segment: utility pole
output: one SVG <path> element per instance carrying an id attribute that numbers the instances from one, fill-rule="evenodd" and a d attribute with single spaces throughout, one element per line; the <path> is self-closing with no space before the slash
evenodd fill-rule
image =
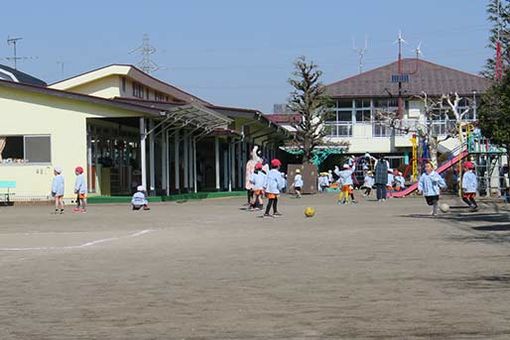
<path id="1" fill-rule="evenodd" d="M 498 23 L 497 33 L 496 48 L 495 73 L 495 80 L 498 81 L 502 79 L 503 73 L 502 49 L 501 38 L 501 4 L 500 0 L 497 1 Z"/>
<path id="2" fill-rule="evenodd" d="M 357 48 L 356 45 L 354 38 L 353 39 L 353 49 L 358 55 L 359 59 L 359 63 L 358 67 L 360 75 L 363 71 L 363 61 L 365 54 L 368 49 L 368 40 L 366 35 L 365 37 L 365 43 L 363 48 Z"/>
<path id="3" fill-rule="evenodd" d="M 142 58 L 137 65 L 142 71 L 149 74 L 156 71 L 161 68 L 151 59 L 151 55 L 156 52 L 156 48 L 150 44 L 150 40 L 148 34 L 144 34 L 143 39 L 142 45 L 130 51 L 130 54 L 137 53 L 141 54 Z"/>

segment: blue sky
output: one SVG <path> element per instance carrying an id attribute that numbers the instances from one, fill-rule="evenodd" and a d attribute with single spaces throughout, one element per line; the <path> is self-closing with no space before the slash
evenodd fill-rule
<path id="1" fill-rule="evenodd" d="M 20 63 L 20 69 L 50 82 L 111 63 L 137 63 L 141 57 L 128 52 L 141 44 L 143 33 L 148 33 L 152 43 L 158 50 L 153 58 L 162 68 L 153 75 L 217 104 L 254 108 L 270 113 L 274 103 L 286 102 L 290 89 L 287 83 L 295 58 L 303 55 L 315 61 L 324 72 L 323 82 L 328 83 L 356 74 L 358 69 L 357 55 L 352 48 L 353 36 L 360 45 L 368 35 L 368 49 L 365 59 L 365 70 L 396 60 L 397 50 L 393 43 L 400 28 L 409 44 L 404 47 L 404 56 L 414 56 L 413 50 L 421 40 L 424 59 L 474 73 L 480 72 L 486 58 L 493 52 L 486 48 L 489 28 L 486 17 L 484 0 L 270 0 L 245 1 L 241 0 L 123 1 L 51 1 L 27 0 L 2 2 L 0 57 L 11 56 L 12 50 L 5 41 L 8 36 L 22 36 L 17 55 L 38 57 Z M 56 61 L 64 61 L 64 74 Z M 3 58 L 0 63 L 9 64 Z"/>

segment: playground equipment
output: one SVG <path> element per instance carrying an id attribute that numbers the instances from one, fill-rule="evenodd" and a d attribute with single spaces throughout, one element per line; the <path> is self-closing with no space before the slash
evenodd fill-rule
<path id="1" fill-rule="evenodd" d="M 318 169 L 320 166 L 331 154 L 337 155 L 344 154 L 346 149 L 339 147 L 326 147 L 322 148 L 315 149 L 312 153 L 312 157 L 311 161 Z M 291 154 L 296 155 L 302 155 L 304 150 L 299 149 L 291 148 L 285 148 L 285 151 Z"/>

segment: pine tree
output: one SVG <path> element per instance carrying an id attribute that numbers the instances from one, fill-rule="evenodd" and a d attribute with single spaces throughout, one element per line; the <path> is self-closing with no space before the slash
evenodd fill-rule
<path id="1" fill-rule="evenodd" d="M 324 128 L 324 123 L 326 116 L 333 106 L 331 100 L 326 94 L 326 90 L 320 80 L 322 73 L 314 62 L 309 62 L 303 57 L 299 57 L 294 64 L 295 70 L 293 74 L 294 77 L 288 80 L 294 89 L 291 94 L 288 104 L 289 109 L 293 112 L 300 115 L 300 119 L 294 126 L 296 130 L 293 145 L 299 148 L 303 153 L 303 163 L 310 163 L 313 155 L 313 151 L 319 146 L 324 144 L 324 138 L 328 132 Z"/>

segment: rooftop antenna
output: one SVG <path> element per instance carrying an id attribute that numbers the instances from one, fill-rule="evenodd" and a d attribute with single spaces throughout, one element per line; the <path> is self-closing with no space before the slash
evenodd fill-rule
<path id="1" fill-rule="evenodd" d="M 353 38 L 353 50 L 358 54 L 359 60 L 359 65 L 358 65 L 360 75 L 363 71 L 363 61 L 365 54 L 368 49 L 368 39 L 366 35 L 365 36 L 365 43 L 363 48 L 357 48 L 356 45 L 354 37 Z"/>
<path id="2" fill-rule="evenodd" d="M 64 75 L 64 69 L 65 61 L 58 61 L 56 62 L 58 67 L 59 66 L 60 66 L 61 74 L 62 78 Z"/>
<path id="3" fill-rule="evenodd" d="M 150 44 L 150 40 L 148 34 L 144 34 L 143 39 L 142 45 L 130 51 L 130 55 L 137 52 L 142 55 L 142 59 L 137 65 L 142 71 L 148 74 L 156 71 L 161 68 L 151 59 L 151 55 L 156 52 L 156 48 Z"/>
<path id="4" fill-rule="evenodd" d="M 11 46 L 13 46 L 13 56 L 11 57 L 5 57 L 6 60 L 14 62 L 13 63 L 14 69 L 18 69 L 17 68 L 18 61 L 30 59 L 37 59 L 37 57 L 21 57 L 17 56 L 17 42 L 23 39 L 22 37 L 13 37 L 15 38 L 8 37 L 7 40 L 7 44 Z"/>
<path id="5" fill-rule="evenodd" d="M 407 44 L 403 37 L 401 30 L 400 30 L 398 34 L 398 37 L 395 43 L 398 44 L 398 63 L 397 61 L 398 69 L 398 109 L 397 113 L 400 120 L 403 116 L 403 110 L 402 87 L 402 81 L 406 78 L 403 73 L 402 66 L 402 53 L 403 43 Z"/>

